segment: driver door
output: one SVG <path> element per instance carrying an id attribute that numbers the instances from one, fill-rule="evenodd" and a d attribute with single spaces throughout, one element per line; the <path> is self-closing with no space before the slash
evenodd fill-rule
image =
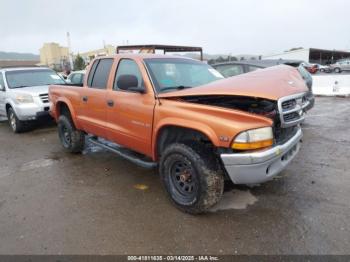
<path id="1" fill-rule="evenodd" d="M 108 106 L 107 111 L 108 133 L 108 139 L 126 147 L 131 148 L 136 151 L 151 156 L 152 138 L 153 115 L 155 104 L 155 98 L 153 92 L 146 88 L 144 78 L 140 70 L 141 64 L 132 59 L 121 59 L 118 64 L 117 70 L 114 79 L 113 87 L 108 92 L 107 96 Z M 120 76 L 130 75 L 137 77 L 137 88 L 144 88 L 145 92 L 143 93 L 122 89 L 119 85 Z"/>
<path id="2" fill-rule="evenodd" d="M 0 72 L 0 116 L 6 116 L 6 111 L 5 104 L 6 96 L 5 85 L 4 81 L 3 74 L 4 73 Z"/>

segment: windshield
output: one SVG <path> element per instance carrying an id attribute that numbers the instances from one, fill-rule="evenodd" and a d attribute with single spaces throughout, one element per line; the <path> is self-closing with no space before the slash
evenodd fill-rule
<path id="1" fill-rule="evenodd" d="M 17 88 L 48 85 L 55 84 L 65 84 L 64 80 L 55 72 L 52 70 L 46 69 L 40 70 L 42 69 L 30 69 L 26 70 L 18 70 L 10 71 L 6 72 L 6 78 L 9 89 Z"/>
<path id="2" fill-rule="evenodd" d="M 156 89 L 159 93 L 179 90 L 187 88 L 190 88 L 206 84 L 224 78 L 221 74 L 210 66 L 202 62 L 193 60 L 177 58 L 171 58 L 167 59 L 159 58 L 154 58 L 150 59 L 144 59 L 146 66 L 149 71 L 154 84 Z"/>

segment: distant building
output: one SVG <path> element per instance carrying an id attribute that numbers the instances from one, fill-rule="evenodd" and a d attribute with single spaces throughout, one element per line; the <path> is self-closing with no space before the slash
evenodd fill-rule
<path id="1" fill-rule="evenodd" d="M 65 47 L 61 46 L 57 43 L 51 42 L 53 43 L 44 43 L 42 48 L 40 48 L 40 64 L 48 66 L 56 70 L 61 71 L 66 67 L 69 66 L 69 51 L 68 47 Z"/>
<path id="2" fill-rule="evenodd" d="M 350 52 L 346 51 L 335 50 L 331 50 L 312 48 L 301 48 L 294 50 L 290 51 L 286 51 L 282 53 L 262 56 L 262 59 L 281 59 L 300 60 L 311 63 L 317 63 L 325 65 L 326 64 L 331 64 L 342 58 L 350 58 Z"/>
<path id="3" fill-rule="evenodd" d="M 88 52 L 79 53 L 80 56 L 84 59 L 86 63 L 88 63 L 93 59 L 96 57 L 100 56 L 104 56 L 113 55 L 116 53 L 116 47 L 112 45 L 105 45 L 104 48 L 99 49 L 95 50 L 87 51 Z"/>

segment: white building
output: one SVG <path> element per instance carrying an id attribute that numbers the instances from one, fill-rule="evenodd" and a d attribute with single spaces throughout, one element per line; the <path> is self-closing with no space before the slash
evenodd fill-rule
<path id="1" fill-rule="evenodd" d="M 335 62 L 340 59 L 345 58 L 350 58 L 350 52 L 346 51 L 332 50 L 321 49 L 311 48 L 303 48 L 295 50 L 291 51 L 288 51 L 281 53 L 263 56 L 262 59 L 274 59 L 297 60 L 301 60 L 306 62 L 324 64 L 330 64 Z"/>

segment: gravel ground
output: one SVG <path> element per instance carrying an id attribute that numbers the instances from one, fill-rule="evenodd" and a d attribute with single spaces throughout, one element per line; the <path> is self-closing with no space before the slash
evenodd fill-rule
<path id="1" fill-rule="evenodd" d="M 235 187 L 225 193 L 223 201 L 207 215 L 193 216 L 182 213 L 172 206 L 166 196 L 155 171 L 147 171 L 96 147 L 89 146 L 83 155 L 73 155 L 63 152 L 58 140 L 55 124 L 45 124 L 30 132 L 17 135 L 12 134 L 6 122 L 0 122 L 0 254 L 349 254 L 350 246 L 350 160 L 350 98 L 317 98 L 315 107 L 309 114 L 303 126 L 304 132 L 303 146 L 299 154 L 278 179 L 253 188 Z"/>

